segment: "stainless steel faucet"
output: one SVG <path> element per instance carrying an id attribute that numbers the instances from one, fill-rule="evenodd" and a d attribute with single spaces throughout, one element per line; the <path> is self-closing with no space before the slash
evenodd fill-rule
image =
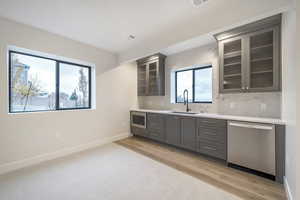
<path id="1" fill-rule="evenodd" d="M 188 103 L 188 90 L 186 88 L 183 93 L 184 101 L 184 105 L 186 105 L 186 112 L 192 111 L 191 110 L 188 105 L 189 101 Z M 185 95 L 186 93 L 187 95 Z"/>

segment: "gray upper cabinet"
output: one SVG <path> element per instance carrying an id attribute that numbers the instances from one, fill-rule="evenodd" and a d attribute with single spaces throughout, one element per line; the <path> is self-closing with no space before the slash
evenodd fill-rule
<path id="1" fill-rule="evenodd" d="M 162 54 L 157 54 L 138 60 L 137 61 L 138 68 L 137 72 L 138 82 L 138 96 L 164 96 L 165 94 L 165 58 L 167 57 Z"/>
<path id="2" fill-rule="evenodd" d="M 281 60 L 280 47 L 281 15 L 277 15 L 259 21 L 215 35 L 215 36 L 219 42 L 219 52 L 220 74 L 219 86 L 221 93 L 244 92 L 256 92 L 279 91 L 281 88 L 281 82 L 280 78 L 281 74 L 280 63 Z"/>

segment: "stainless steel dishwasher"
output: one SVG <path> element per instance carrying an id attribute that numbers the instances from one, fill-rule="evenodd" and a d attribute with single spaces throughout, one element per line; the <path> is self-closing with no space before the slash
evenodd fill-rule
<path id="1" fill-rule="evenodd" d="M 275 176 L 275 126 L 270 124 L 250 123 L 246 122 L 228 121 L 228 163 L 233 164 L 264 173 Z"/>

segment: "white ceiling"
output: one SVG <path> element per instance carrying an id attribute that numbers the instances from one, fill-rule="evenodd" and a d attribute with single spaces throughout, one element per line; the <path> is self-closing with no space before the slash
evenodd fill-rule
<path id="1" fill-rule="evenodd" d="M 193 7 L 190 0 L 0 0 L 0 16 L 49 31 L 61 35 L 98 47 L 106 49 L 115 52 L 120 52 L 125 50 L 135 44 L 146 39 L 151 35 L 163 30 L 165 26 L 176 23 L 181 17 L 188 16 L 198 11 L 198 9 Z M 136 35 L 136 39 L 134 41 L 127 39 L 130 34 Z"/>
<path id="2" fill-rule="evenodd" d="M 45 30 L 54 33 L 88 44 L 120 54 L 122 59 L 126 59 L 133 58 L 135 53 L 143 48 L 153 51 L 158 48 L 162 49 L 181 41 L 188 40 L 195 37 L 201 33 L 198 26 L 210 26 L 214 28 L 220 28 L 220 27 L 208 24 L 211 20 L 224 19 L 234 13 L 239 12 L 239 15 L 232 16 L 239 20 L 237 16 L 241 15 L 244 11 L 237 8 L 248 9 L 248 14 L 257 9 L 261 12 L 270 10 L 287 5 L 290 0 L 253 0 L 249 1 L 241 0 L 210 0 L 204 3 L 199 8 L 195 7 L 191 4 L 191 0 L 0 0 L 0 16 Z M 128 40 L 129 34 L 136 35 L 136 40 Z"/>

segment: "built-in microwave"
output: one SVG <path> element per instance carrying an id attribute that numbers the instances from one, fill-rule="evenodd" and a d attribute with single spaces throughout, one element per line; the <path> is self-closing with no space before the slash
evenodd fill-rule
<path id="1" fill-rule="evenodd" d="M 146 127 L 146 113 L 144 112 L 131 112 L 131 126 L 137 127 L 145 129 Z"/>

